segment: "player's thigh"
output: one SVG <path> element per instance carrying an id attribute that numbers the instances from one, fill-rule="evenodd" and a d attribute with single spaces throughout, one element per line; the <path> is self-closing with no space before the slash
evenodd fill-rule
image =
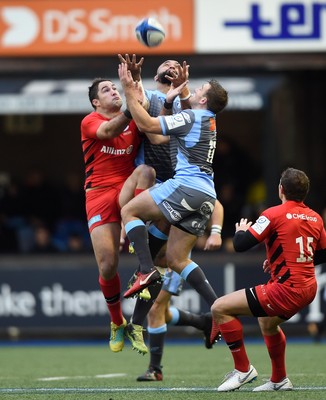
<path id="1" fill-rule="evenodd" d="M 122 218 L 124 222 L 128 221 L 132 217 L 137 217 L 142 220 L 145 221 L 155 220 L 159 219 L 164 218 L 163 215 L 151 196 L 147 190 L 135 197 L 131 200 L 122 208 L 121 213 Z"/>
<path id="2" fill-rule="evenodd" d="M 123 185 L 119 197 L 119 203 L 122 208 L 126 204 L 135 196 L 135 192 L 136 188 L 143 189 L 147 189 L 152 186 L 155 182 L 155 171 L 153 168 L 146 165 L 139 165 L 127 179 Z"/>
<path id="3" fill-rule="evenodd" d="M 239 315 L 252 315 L 250 310 L 245 291 L 245 288 L 237 291 L 230 293 L 218 298 L 214 303 L 211 308 L 211 310 L 214 316 L 225 315 L 232 315 L 230 316 Z"/>
<path id="4" fill-rule="evenodd" d="M 119 257 L 120 232 L 121 228 L 119 223 L 109 223 L 102 225 L 98 226 L 92 230 L 91 235 L 91 239 L 95 256 L 99 267 L 104 276 L 105 275 L 111 272 L 113 273 L 116 271 Z"/>

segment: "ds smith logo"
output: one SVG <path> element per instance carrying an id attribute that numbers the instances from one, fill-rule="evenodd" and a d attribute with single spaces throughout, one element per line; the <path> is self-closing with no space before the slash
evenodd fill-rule
<path id="1" fill-rule="evenodd" d="M 35 40 L 39 33 L 40 29 L 40 25 L 39 20 L 36 14 L 30 9 L 26 7 L 3 7 L 0 11 L 0 26 L 2 22 L 4 25 L 4 32 L 1 39 L 1 43 L 3 47 L 16 47 L 27 46 Z"/>
<path id="2" fill-rule="evenodd" d="M 107 27 L 105 20 L 110 18 L 110 10 L 93 10 L 90 12 L 82 8 L 66 10 L 55 9 L 33 10 L 32 8 L 23 6 L 9 6 L 0 8 L 0 28 L 3 24 L 1 43 L 2 47 L 11 48 L 20 48 L 35 44 L 38 41 L 42 41 L 47 44 L 54 44 L 64 42 L 73 44 L 80 43 L 86 40 L 89 34 L 92 33 L 94 41 L 102 41 L 106 39 L 105 34 Z"/>
<path id="3" fill-rule="evenodd" d="M 51 8 L 47 1 L 34 2 L 28 7 L 28 1 L 21 1 L 22 5 L 2 6 L 0 0 L 0 47 L 8 49 L 21 49 L 28 46 L 33 47 L 64 45 L 66 49 L 75 49 L 75 45 L 100 45 L 105 43 L 122 42 L 137 41 L 134 32 L 134 27 L 139 17 L 118 6 L 118 2 L 108 2 L 108 7 L 92 7 L 92 3 L 85 0 L 78 2 L 72 1 L 68 2 L 58 1 L 56 5 L 51 1 Z M 172 40 L 180 40 L 181 20 L 164 7 L 156 9 L 155 13 L 162 23 L 171 33 Z M 171 20 L 178 21 L 172 27 Z"/>
<path id="4" fill-rule="evenodd" d="M 224 26 L 228 28 L 247 28 L 251 30 L 252 38 L 256 40 L 303 40 L 320 39 L 322 36 L 322 27 L 325 35 L 326 13 L 326 2 L 305 3 L 299 2 L 293 3 L 288 3 L 280 4 L 279 9 L 279 19 L 274 21 L 263 16 L 264 6 L 257 4 L 252 4 L 250 11 L 251 15 L 249 20 L 242 20 L 235 21 L 230 20 L 225 22 Z"/>
<path id="5" fill-rule="evenodd" d="M 127 17 L 124 15 L 113 15 L 110 9 L 106 8 L 93 9 L 89 10 L 83 7 L 67 9 L 61 8 L 59 2 L 59 8 L 47 9 L 43 7 L 39 9 L 35 9 L 25 6 L 9 6 L 0 8 L 0 33 L 2 31 L 1 46 L 5 48 L 21 48 L 42 43 L 48 45 L 63 43 L 71 45 L 79 44 L 89 40 L 95 44 L 101 43 L 111 40 L 126 40 L 132 38 L 136 40 L 131 34 L 135 22 L 133 16 Z"/>

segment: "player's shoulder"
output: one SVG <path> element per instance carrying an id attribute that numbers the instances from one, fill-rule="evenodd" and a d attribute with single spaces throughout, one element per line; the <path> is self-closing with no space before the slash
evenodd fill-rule
<path id="1" fill-rule="evenodd" d="M 280 215 L 284 214 L 285 209 L 284 204 L 280 204 L 278 205 L 272 206 L 266 209 L 262 212 L 262 215 L 266 216 L 269 219 L 271 219 L 279 216 Z"/>
<path id="2" fill-rule="evenodd" d="M 83 118 L 81 124 L 86 123 L 93 120 L 108 120 L 104 116 L 94 111 L 88 114 Z"/>
<path id="3" fill-rule="evenodd" d="M 166 94 L 158 90 L 151 90 L 145 89 L 145 93 L 146 97 L 150 100 L 155 98 L 160 99 L 164 99 L 166 98 Z"/>

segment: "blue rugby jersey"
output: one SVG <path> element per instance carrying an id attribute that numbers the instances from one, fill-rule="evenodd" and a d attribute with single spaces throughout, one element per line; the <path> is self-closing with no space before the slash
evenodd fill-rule
<path id="1" fill-rule="evenodd" d="M 155 169 L 157 181 L 162 182 L 173 177 L 176 163 L 176 145 L 169 143 L 161 145 L 154 145 L 150 143 L 149 139 L 145 137 L 137 156 L 136 161 L 136 165 L 144 164 L 151 166 Z M 150 104 L 148 112 L 151 116 L 155 117 L 159 116 L 160 113 L 166 98 L 166 94 L 161 92 L 158 90 L 145 90 L 145 94 Z M 181 109 L 179 98 L 176 98 L 173 104 L 173 113 L 178 113 Z"/>
<path id="2" fill-rule="evenodd" d="M 216 131 L 215 114 L 208 110 L 194 110 L 188 109 L 171 116 L 159 116 L 162 129 L 164 135 L 169 135 L 171 143 L 176 143 L 177 149 L 175 172 L 174 178 L 184 185 L 194 189 L 200 190 L 211 196 L 216 197 L 213 176 L 213 168 L 212 164 L 216 146 Z"/>

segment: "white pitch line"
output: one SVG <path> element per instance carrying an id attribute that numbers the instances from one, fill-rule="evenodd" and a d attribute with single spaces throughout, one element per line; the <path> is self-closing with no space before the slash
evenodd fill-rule
<path id="1" fill-rule="evenodd" d="M 108 378 L 123 377 L 127 375 L 128 374 L 122 373 L 116 373 L 112 374 L 104 374 L 92 376 L 64 376 L 39 378 L 36 380 L 41 381 L 55 381 L 73 379 L 81 379 L 104 378 Z"/>
<path id="2" fill-rule="evenodd" d="M 212 388 L 196 387 L 193 388 L 189 387 L 177 387 L 169 388 L 165 387 L 157 388 L 134 388 L 129 387 L 125 388 L 28 388 L 24 389 L 20 388 L 0 388 L 0 394 L 22 394 L 45 393 L 49 394 L 54 393 L 103 393 L 126 392 L 168 392 L 172 391 L 183 392 L 216 392 L 216 387 Z M 295 387 L 293 391 L 326 391 L 326 386 L 322 387 Z M 251 392 L 253 388 L 241 388 L 238 392 Z"/>

